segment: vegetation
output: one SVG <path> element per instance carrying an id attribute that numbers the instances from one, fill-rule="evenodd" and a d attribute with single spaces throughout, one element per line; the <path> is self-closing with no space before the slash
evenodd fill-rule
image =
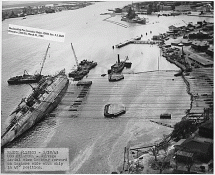
<path id="1" fill-rule="evenodd" d="M 185 139 L 189 137 L 190 137 L 191 134 L 197 130 L 197 128 L 196 124 L 195 124 L 191 121 L 187 120 L 184 120 L 180 121 L 181 122 L 175 124 L 174 127 L 174 129 L 171 136 L 171 139 L 175 141 L 179 141 L 181 139 Z"/>

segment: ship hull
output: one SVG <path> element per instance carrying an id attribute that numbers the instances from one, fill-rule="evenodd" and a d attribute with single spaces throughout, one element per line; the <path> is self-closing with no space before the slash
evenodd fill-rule
<path id="1" fill-rule="evenodd" d="M 38 83 L 42 77 L 43 76 L 37 76 L 29 75 L 25 77 L 23 76 L 19 76 L 11 78 L 7 81 L 9 85 L 25 84 L 34 83 Z"/>
<path id="2" fill-rule="evenodd" d="M 60 102 L 64 95 L 68 87 L 69 81 L 65 76 L 65 79 L 60 82 L 61 83 L 56 91 L 57 92 L 51 92 L 44 100 L 39 106 L 31 111 L 30 110 L 24 115 L 23 115 L 21 120 L 19 121 L 12 127 L 6 132 L 3 135 L 1 139 L 1 146 L 4 146 L 15 139 L 16 138 L 23 134 L 26 131 L 33 126 L 42 119 L 48 114 L 55 109 Z"/>

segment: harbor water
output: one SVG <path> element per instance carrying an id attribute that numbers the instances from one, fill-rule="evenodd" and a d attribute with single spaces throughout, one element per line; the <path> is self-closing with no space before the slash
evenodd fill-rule
<path id="1" fill-rule="evenodd" d="M 130 2 L 97 2 L 93 5 L 83 8 L 75 10 L 58 12 L 53 14 L 44 14 L 32 16 L 27 16 L 25 20 L 21 18 L 3 20 L 2 27 L 2 63 L 1 122 L 2 130 L 4 130 L 10 114 L 14 108 L 18 105 L 22 98 L 27 96 L 32 90 L 29 85 L 18 85 L 8 86 L 7 81 L 10 77 L 23 74 L 24 70 L 28 70 L 29 75 L 39 71 L 47 47 L 50 42 L 50 47 L 49 51 L 42 74 L 47 75 L 52 75 L 64 68 L 69 72 L 75 64 L 75 59 L 71 47 L 72 42 L 79 62 L 84 59 L 95 61 L 99 64 L 91 70 L 86 80 L 91 80 L 93 83 L 83 104 L 76 114 L 68 113 L 68 107 L 72 102 L 75 97 L 69 93 L 66 94 L 58 108 L 53 113 L 20 137 L 12 142 L 8 147 L 20 148 L 31 147 L 69 148 L 70 170 L 66 173 L 109 173 L 112 171 L 117 171 L 123 160 L 123 151 L 125 146 L 130 146 L 145 145 L 153 143 L 164 135 L 170 133 L 171 129 L 150 122 L 149 119 L 158 119 L 161 113 L 171 113 L 173 117 L 167 124 L 173 124 L 181 120 L 190 105 L 190 98 L 186 90 L 186 86 L 181 77 L 174 77 L 174 73 L 179 70 L 176 66 L 168 62 L 160 54 L 159 48 L 155 45 L 151 45 L 131 44 L 119 49 L 113 49 L 112 46 L 131 38 L 138 36 L 143 35 L 142 40 L 146 40 L 151 39 L 153 35 L 166 32 L 169 26 L 176 23 L 191 22 L 195 23 L 200 20 L 212 21 L 214 19 L 189 16 L 166 17 L 146 16 L 149 22 L 145 25 L 135 24 L 129 24 L 120 20 L 121 16 L 117 15 L 109 19 L 111 22 L 103 20 L 111 16 L 100 14 L 117 7 L 122 7 Z M 63 43 L 37 39 L 9 34 L 7 30 L 9 24 L 31 27 L 61 32 L 65 33 L 65 40 Z M 107 76 L 101 78 L 101 74 L 106 74 L 108 70 L 117 60 L 117 54 L 120 54 L 120 59 L 124 60 L 127 55 L 132 64 L 131 68 L 123 71 L 125 79 L 118 82 L 108 82 Z M 105 119 L 103 114 L 104 106 L 108 103 L 121 103 L 125 105 L 127 110 L 126 114 L 116 119 Z M 68 90 L 74 92 L 79 90 L 72 80 Z M 4 162 L 2 154 L 2 168 Z M 124 25 L 116 25 L 120 23 Z"/>

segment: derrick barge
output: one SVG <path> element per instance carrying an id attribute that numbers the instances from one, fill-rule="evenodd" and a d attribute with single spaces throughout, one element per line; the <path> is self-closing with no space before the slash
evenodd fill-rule
<path id="1" fill-rule="evenodd" d="M 4 146 L 12 141 L 33 126 L 48 114 L 55 109 L 60 102 L 66 91 L 68 87 L 69 81 L 66 75 L 65 74 L 65 70 L 62 70 L 60 73 L 55 76 L 53 76 L 43 77 L 36 88 L 33 88 L 33 92 L 26 98 L 22 99 L 18 106 L 17 107 L 10 115 L 11 119 L 9 124 L 5 131 L 1 137 L 1 146 Z"/>

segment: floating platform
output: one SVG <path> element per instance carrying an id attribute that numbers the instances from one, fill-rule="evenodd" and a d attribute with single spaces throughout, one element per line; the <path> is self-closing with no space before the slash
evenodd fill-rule
<path id="1" fill-rule="evenodd" d="M 116 45 L 115 46 L 116 48 L 120 48 L 129 44 L 152 44 L 150 45 L 155 44 L 160 44 L 163 42 L 159 40 L 154 41 L 148 40 L 144 40 L 130 39 L 132 40 L 127 40 L 123 42 Z"/>
<path id="2" fill-rule="evenodd" d="M 180 71 L 177 73 L 173 75 L 177 77 L 178 76 L 182 76 L 183 72 L 181 71 Z"/>
<path id="3" fill-rule="evenodd" d="M 165 113 L 160 115 L 160 119 L 171 119 L 171 114 Z"/>
<path id="4" fill-rule="evenodd" d="M 125 114 L 126 112 L 126 107 L 125 109 L 124 105 L 114 104 L 107 104 L 106 106 L 105 104 L 104 112 L 104 116 L 106 117 L 110 117 L 110 118 L 119 116 L 120 115 Z"/>
<path id="5" fill-rule="evenodd" d="M 77 84 L 77 86 L 88 86 L 92 85 L 92 81 L 79 81 Z"/>
<path id="6" fill-rule="evenodd" d="M 109 80 L 110 82 L 119 81 L 123 79 L 124 79 L 124 75 L 122 74 L 110 74 L 109 76 Z"/>

